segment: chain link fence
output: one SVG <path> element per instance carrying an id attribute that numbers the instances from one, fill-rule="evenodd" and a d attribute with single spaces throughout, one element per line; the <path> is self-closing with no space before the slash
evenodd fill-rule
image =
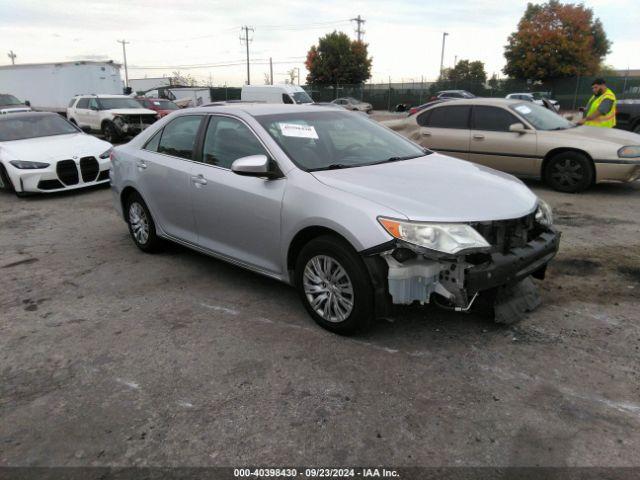
<path id="1" fill-rule="evenodd" d="M 316 102 L 329 102 L 340 97 L 352 97 L 372 104 L 374 109 L 393 111 L 401 104 L 408 107 L 424 103 L 434 96 L 437 91 L 455 89 L 466 90 L 478 96 L 499 98 L 503 98 L 510 93 L 541 92 L 560 102 L 561 110 L 576 110 L 581 106 L 585 106 L 591 95 L 591 84 L 596 77 L 572 77 L 533 84 L 524 80 L 506 79 L 491 81 L 486 84 L 470 84 L 462 82 L 416 82 L 404 83 L 316 86 L 302 86 Z M 605 79 L 609 88 L 613 90 L 618 99 L 640 99 L 640 77 L 620 76 L 606 76 Z M 240 100 L 241 87 L 218 87 L 210 89 L 212 101 L 233 100 Z"/>

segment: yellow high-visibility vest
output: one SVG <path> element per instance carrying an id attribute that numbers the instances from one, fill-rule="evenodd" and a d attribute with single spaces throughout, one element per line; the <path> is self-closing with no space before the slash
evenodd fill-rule
<path id="1" fill-rule="evenodd" d="M 614 93 L 608 88 L 604 93 L 597 97 L 595 95 L 590 98 L 589 103 L 589 109 L 586 115 L 587 117 L 596 112 L 604 99 L 609 99 L 613 101 L 612 109 L 606 115 L 598 117 L 594 120 L 585 121 L 585 125 L 608 128 L 612 128 L 616 126 L 616 98 Z"/>

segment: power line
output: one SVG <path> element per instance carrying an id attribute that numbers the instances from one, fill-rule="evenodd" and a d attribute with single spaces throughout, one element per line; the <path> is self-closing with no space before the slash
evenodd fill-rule
<path id="1" fill-rule="evenodd" d="M 354 21 L 358 24 L 356 29 L 358 42 L 361 42 L 362 35 L 366 32 L 361 29 L 361 26 L 363 24 L 367 22 L 365 20 L 361 18 L 361 15 L 359 15 L 355 18 L 350 19 L 350 21 Z"/>

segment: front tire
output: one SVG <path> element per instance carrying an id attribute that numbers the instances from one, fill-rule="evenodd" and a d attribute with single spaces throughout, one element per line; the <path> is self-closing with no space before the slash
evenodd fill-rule
<path id="1" fill-rule="evenodd" d="M 575 193 L 580 192 L 586 189 L 592 184 L 594 173 L 593 165 L 590 159 L 583 154 L 578 152 L 569 151 L 559 153 L 550 159 L 545 165 L 544 176 L 546 183 L 555 190 L 568 193 Z"/>
<path id="2" fill-rule="evenodd" d="M 116 130 L 115 126 L 110 122 L 106 122 L 102 127 L 102 133 L 105 140 L 106 141 L 113 144 L 120 140 L 120 136 Z"/>
<path id="3" fill-rule="evenodd" d="M 125 204 L 125 214 L 131 237 L 138 248 L 147 253 L 151 253 L 159 250 L 161 245 L 161 240 L 157 235 L 154 221 L 149 210 L 141 196 L 137 193 L 133 193 L 127 197 Z"/>
<path id="4" fill-rule="evenodd" d="M 303 304 L 310 315 L 321 327 L 338 334 L 347 335 L 368 329 L 373 320 L 373 291 L 370 276 L 362 260 L 354 249 L 346 242 L 333 236 L 325 235 L 312 240 L 304 246 L 297 259 L 295 270 L 295 284 Z"/>
<path id="5" fill-rule="evenodd" d="M 0 164 L 0 190 L 10 192 L 14 192 L 15 190 L 6 170 L 4 166 L 5 165 Z"/>

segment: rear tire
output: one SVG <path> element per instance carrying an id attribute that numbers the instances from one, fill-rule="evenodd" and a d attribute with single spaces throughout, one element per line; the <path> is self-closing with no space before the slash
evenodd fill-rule
<path id="1" fill-rule="evenodd" d="M 125 214 L 131 237 L 138 248 L 147 253 L 152 253 L 158 251 L 161 246 L 161 240 L 157 235 L 154 221 L 149 210 L 141 196 L 137 193 L 133 193 L 129 195 L 124 203 Z"/>
<path id="2" fill-rule="evenodd" d="M 591 160 L 582 153 L 571 151 L 558 153 L 547 162 L 544 169 L 544 178 L 546 183 L 555 190 L 568 193 L 575 193 L 580 192 L 586 189 L 592 184 L 594 177 L 594 169 Z"/>
<path id="3" fill-rule="evenodd" d="M 362 260 L 354 249 L 345 241 L 330 235 L 325 235 L 312 240 L 303 247 L 296 261 L 295 274 L 295 284 L 303 304 L 310 315 L 321 327 L 338 334 L 347 335 L 367 329 L 372 322 L 374 314 L 373 301 L 373 290 L 370 276 Z"/>

